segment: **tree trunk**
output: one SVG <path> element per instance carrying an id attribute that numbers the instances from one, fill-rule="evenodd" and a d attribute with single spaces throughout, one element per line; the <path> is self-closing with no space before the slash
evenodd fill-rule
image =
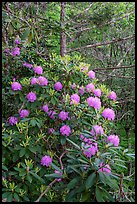
<path id="1" fill-rule="evenodd" d="M 61 6 L 60 19 L 61 26 L 60 41 L 60 54 L 63 58 L 66 53 L 66 35 L 64 31 L 64 27 L 65 15 L 65 8 L 66 2 L 61 2 Z"/>

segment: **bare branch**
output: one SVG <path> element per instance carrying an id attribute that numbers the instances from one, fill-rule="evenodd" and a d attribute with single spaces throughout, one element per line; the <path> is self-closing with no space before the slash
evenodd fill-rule
<path id="1" fill-rule="evenodd" d="M 100 70 L 104 70 L 117 69 L 127 68 L 131 68 L 135 67 L 135 65 L 131 65 L 129 66 L 124 66 L 114 67 L 100 68 L 94 68 L 93 71 Z"/>
<path id="2" fill-rule="evenodd" d="M 124 41 L 130 39 L 135 38 L 135 33 L 134 35 L 124 38 L 115 39 L 111 41 L 108 41 L 100 43 L 89 45 L 83 46 L 79 48 L 76 48 L 68 50 L 67 53 L 70 52 L 77 51 L 82 49 L 96 47 L 104 45 L 106 45 L 117 42 Z"/>
<path id="3" fill-rule="evenodd" d="M 94 2 L 90 4 L 88 8 L 87 8 L 82 12 L 77 15 L 78 16 L 73 17 L 73 19 L 68 20 L 70 21 L 65 22 L 65 25 L 73 21 L 77 18 L 78 18 L 83 14 L 89 10 L 93 4 L 94 3 L 96 2 Z"/>
<path id="4" fill-rule="evenodd" d="M 66 155 L 67 151 L 66 149 L 66 151 L 62 153 L 63 154 L 59 157 L 60 167 L 61 165 L 61 170 L 65 169 L 64 168 L 61 160 L 65 153 Z"/>
<path id="5" fill-rule="evenodd" d="M 125 16 L 122 16 L 113 20 L 100 25 L 99 27 L 101 28 L 102 27 L 106 25 L 109 25 L 116 22 L 117 21 L 118 21 L 124 18 L 129 16 L 130 15 L 135 13 L 135 11 L 133 11 L 129 13 L 124 15 Z M 76 33 L 77 32 L 81 31 L 81 32 L 93 29 L 93 28 L 97 26 L 93 26 L 93 27 L 86 28 L 82 28 L 78 31 L 76 29 Z M 75 31 L 71 33 L 71 34 L 75 32 Z M 76 25 L 75 24 L 75 26 L 76 26 Z"/>

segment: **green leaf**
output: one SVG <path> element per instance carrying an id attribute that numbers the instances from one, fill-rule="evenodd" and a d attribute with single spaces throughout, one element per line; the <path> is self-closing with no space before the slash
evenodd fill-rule
<path id="1" fill-rule="evenodd" d="M 54 173 L 52 174 L 48 174 L 44 175 L 45 177 L 58 178 L 62 178 L 63 176 L 59 174 Z"/>
<path id="2" fill-rule="evenodd" d="M 51 166 L 56 170 L 61 172 L 62 174 L 62 170 L 54 164 L 52 163 L 51 162 Z"/>
<path id="3" fill-rule="evenodd" d="M 2 194 L 2 199 L 7 198 L 10 193 L 11 195 L 11 192 L 6 192 Z"/>
<path id="4" fill-rule="evenodd" d="M 32 177 L 28 174 L 27 173 L 26 179 L 31 183 L 32 183 Z"/>
<path id="5" fill-rule="evenodd" d="M 87 189 L 93 186 L 96 180 L 96 175 L 94 171 L 87 179 L 85 185 Z"/>
<path id="6" fill-rule="evenodd" d="M 34 173 L 30 171 L 29 173 L 31 174 L 37 179 L 43 183 L 45 183 L 44 179 L 43 179 L 35 173 Z"/>
<path id="7" fill-rule="evenodd" d="M 12 194 L 9 194 L 7 197 L 7 201 L 10 202 L 12 202 L 13 198 Z"/>
<path id="8" fill-rule="evenodd" d="M 102 196 L 102 192 L 98 186 L 96 186 L 96 193 L 95 191 L 96 196 L 96 200 L 99 202 L 104 202 L 104 200 Z"/>
<path id="9" fill-rule="evenodd" d="M 28 42 L 31 43 L 32 39 L 32 30 L 29 34 L 28 38 Z"/>
<path id="10" fill-rule="evenodd" d="M 14 198 L 16 201 L 20 201 L 20 199 L 17 193 L 14 193 Z"/>
<path id="11" fill-rule="evenodd" d="M 35 119 L 33 119 L 30 121 L 30 125 L 34 126 L 32 127 L 36 126 L 37 122 Z"/>
<path id="12" fill-rule="evenodd" d="M 77 144 L 70 140 L 71 139 L 66 138 L 66 140 L 70 142 L 72 144 L 78 149 L 80 150 L 80 148 Z"/>
<path id="13" fill-rule="evenodd" d="M 60 139 L 61 145 L 64 145 L 66 142 L 66 137 L 61 137 Z"/>
<path id="14" fill-rule="evenodd" d="M 79 181 L 80 179 L 79 175 L 78 177 L 77 177 L 73 179 L 68 183 L 67 187 L 69 190 L 74 188 Z"/>
<path id="15" fill-rule="evenodd" d="M 22 36 L 21 37 L 22 40 L 26 40 L 24 39 L 28 38 L 29 32 L 30 34 L 30 29 L 28 27 L 24 32 Z"/>
<path id="16" fill-rule="evenodd" d="M 2 165 L 2 169 L 8 171 L 8 168 L 4 165 Z"/>
<path id="17" fill-rule="evenodd" d="M 22 157 L 25 155 L 26 151 L 26 149 L 24 148 L 20 150 L 19 156 Z"/>
<path id="18" fill-rule="evenodd" d="M 36 153 L 37 149 L 37 147 L 35 146 L 30 146 L 29 149 L 32 153 Z"/>
<path id="19" fill-rule="evenodd" d="M 23 170 L 22 169 L 19 173 L 19 177 L 20 175 L 21 177 L 26 175 L 27 172 Z"/>

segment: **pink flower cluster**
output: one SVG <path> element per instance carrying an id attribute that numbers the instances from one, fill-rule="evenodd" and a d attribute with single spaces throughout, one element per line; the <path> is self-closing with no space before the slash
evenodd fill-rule
<path id="1" fill-rule="evenodd" d="M 115 101 L 117 97 L 116 93 L 113 91 L 108 94 L 108 98 L 109 98 Z"/>
<path id="2" fill-rule="evenodd" d="M 96 125 L 94 125 L 91 131 L 91 135 L 95 137 L 93 138 L 96 139 L 96 136 L 99 135 L 103 135 L 104 133 L 102 126 Z"/>
<path id="3" fill-rule="evenodd" d="M 72 85 L 71 83 L 71 88 L 75 90 L 76 88 L 76 84 L 74 82 Z"/>
<path id="4" fill-rule="evenodd" d="M 88 72 L 88 75 L 90 79 L 94 79 L 95 77 L 95 72 L 91 70 L 91 71 Z"/>
<path id="5" fill-rule="evenodd" d="M 41 165 L 48 167 L 50 166 L 52 162 L 52 158 L 49 156 L 46 155 L 42 157 L 41 161 Z"/>
<path id="6" fill-rule="evenodd" d="M 15 44 L 20 44 L 21 43 L 20 38 L 17 37 L 15 40 Z"/>
<path id="7" fill-rule="evenodd" d="M 113 110 L 109 108 L 107 108 L 105 109 L 104 110 L 102 113 L 102 116 L 106 119 L 110 120 L 114 120 L 115 116 L 115 114 Z"/>
<path id="8" fill-rule="evenodd" d="M 97 146 L 91 145 L 91 147 L 83 151 L 83 152 L 86 156 L 86 157 L 90 158 L 94 155 L 95 155 L 98 150 L 97 151 Z M 93 143 L 96 144 L 98 143 Z"/>
<path id="9" fill-rule="evenodd" d="M 51 110 L 48 112 L 48 116 L 52 119 L 55 119 L 55 114 L 57 113 L 53 110 Z"/>
<path id="10" fill-rule="evenodd" d="M 42 108 L 43 111 L 44 109 L 44 112 L 48 113 L 48 105 L 43 105 Z"/>
<path id="11" fill-rule="evenodd" d="M 100 163 L 100 167 L 99 170 L 100 172 L 111 173 L 111 169 L 109 165 L 107 164 Z"/>
<path id="12" fill-rule="evenodd" d="M 95 88 L 94 84 L 90 83 L 91 84 L 86 85 L 86 91 L 89 92 L 93 92 Z"/>
<path id="13" fill-rule="evenodd" d="M 31 78 L 31 83 L 32 85 L 37 84 L 41 85 L 42 86 L 47 86 L 48 85 L 48 81 L 45 77 L 41 76 L 37 78 L 35 77 Z"/>
<path id="14" fill-rule="evenodd" d="M 19 115 L 20 113 L 20 118 L 24 118 L 28 116 L 29 115 L 29 111 L 25 109 L 20 110 L 20 111 Z"/>
<path id="15" fill-rule="evenodd" d="M 50 134 L 54 133 L 55 129 L 54 131 L 54 128 L 49 128 L 48 133 Z"/>
<path id="16" fill-rule="evenodd" d="M 61 91 L 63 87 L 61 83 L 60 82 L 56 82 L 54 85 L 55 90 L 60 91 Z"/>
<path id="17" fill-rule="evenodd" d="M 98 150 L 98 146 L 96 142 L 93 143 L 91 139 L 89 138 L 84 137 L 82 134 L 80 134 L 80 138 L 86 143 L 84 147 L 85 147 L 84 151 L 83 152 L 85 156 L 86 154 L 86 157 L 91 158 L 91 156 L 95 155 Z"/>
<path id="18" fill-rule="evenodd" d="M 71 134 L 71 130 L 69 126 L 67 125 L 63 125 L 60 129 L 60 133 L 63 135 L 69 136 Z"/>
<path id="19" fill-rule="evenodd" d="M 11 51 L 12 56 L 20 55 L 20 48 L 19 47 L 15 47 L 12 52 Z"/>
<path id="20" fill-rule="evenodd" d="M 28 100 L 28 101 L 33 102 L 37 99 L 35 98 L 37 98 L 35 93 L 33 92 L 29 92 L 31 93 L 28 93 L 26 97 Z"/>
<path id="21" fill-rule="evenodd" d="M 12 90 L 16 91 L 17 90 L 21 90 L 22 88 L 21 84 L 18 82 L 13 82 L 11 85 Z"/>
<path id="22" fill-rule="evenodd" d="M 80 102 L 80 98 L 78 94 L 72 94 L 70 97 L 71 102 L 69 103 L 72 104 L 78 104 Z"/>
<path id="23" fill-rule="evenodd" d="M 111 135 L 107 137 L 109 143 L 112 143 L 114 146 L 118 146 L 119 144 L 120 139 L 119 138 L 117 135 Z"/>
<path id="24" fill-rule="evenodd" d="M 27 67 L 28 68 L 33 68 L 33 65 L 26 62 L 23 62 L 23 66 Z"/>
<path id="25" fill-rule="evenodd" d="M 79 92 L 82 96 L 84 93 L 84 87 L 79 87 L 78 93 Z"/>
<path id="26" fill-rule="evenodd" d="M 12 125 L 14 125 L 18 122 L 18 118 L 17 118 L 13 116 L 11 116 L 8 121 L 10 125 L 14 126 Z"/>
<path id="27" fill-rule="evenodd" d="M 34 68 L 33 69 L 35 73 L 40 75 L 43 74 L 43 70 L 41 66 L 37 66 Z"/>
<path id="28" fill-rule="evenodd" d="M 67 119 L 68 119 L 68 112 L 62 111 L 59 113 L 59 118 L 64 121 Z"/>
<path id="29" fill-rule="evenodd" d="M 95 96 L 100 97 L 101 95 L 102 94 L 100 89 L 96 89 L 92 92 L 94 92 Z"/>
<path id="30" fill-rule="evenodd" d="M 87 97 L 87 102 L 89 106 L 93 107 L 98 110 L 99 110 L 101 106 L 101 102 L 99 98 L 95 97 L 89 97 L 88 99 Z"/>

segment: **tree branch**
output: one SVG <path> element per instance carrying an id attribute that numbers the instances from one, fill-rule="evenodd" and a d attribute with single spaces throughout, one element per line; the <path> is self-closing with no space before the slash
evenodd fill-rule
<path id="1" fill-rule="evenodd" d="M 40 200 L 44 195 L 45 194 L 47 193 L 49 189 L 53 184 L 57 182 L 57 179 L 54 179 L 48 186 L 44 192 L 42 193 L 41 194 L 37 200 L 33 202 L 39 202 Z"/>
<path id="2" fill-rule="evenodd" d="M 68 50 L 67 53 L 80 50 L 82 49 L 96 47 L 104 45 L 106 45 L 117 42 L 124 41 L 130 39 L 135 38 L 135 33 L 134 35 L 126 37 L 127 38 L 122 38 L 116 39 L 109 41 L 104 42 L 95 44 L 83 46 L 79 48 L 76 48 Z"/>
<path id="3" fill-rule="evenodd" d="M 73 17 L 73 19 L 68 20 L 70 21 L 65 22 L 65 25 L 73 21 L 77 18 L 78 18 L 83 14 L 89 10 L 93 4 L 94 3 L 96 2 L 94 2 L 90 4 L 88 8 L 87 8 L 82 12 L 77 15 L 78 16 Z"/>
<path id="4" fill-rule="evenodd" d="M 131 68 L 135 67 L 135 65 L 131 65 L 129 66 L 124 66 L 114 67 L 100 68 L 94 68 L 93 71 L 100 70 L 104 70 L 117 69 L 127 68 Z"/>

